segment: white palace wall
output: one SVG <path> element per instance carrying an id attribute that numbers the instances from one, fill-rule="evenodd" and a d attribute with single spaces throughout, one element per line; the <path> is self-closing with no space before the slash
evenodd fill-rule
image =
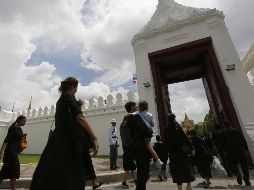
<path id="1" fill-rule="evenodd" d="M 122 155 L 122 150 L 120 137 L 119 126 L 123 118 L 126 113 L 124 106 L 126 101 L 136 101 L 133 92 L 130 92 L 126 95 L 128 96 L 127 100 L 123 100 L 122 94 L 118 93 L 115 98 L 111 94 L 107 98 L 107 105 L 102 97 L 100 97 L 97 99 L 90 99 L 88 108 L 82 108 L 83 113 L 88 119 L 92 127 L 98 138 L 100 148 L 99 155 L 109 155 L 108 128 L 109 128 L 111 119 L 115 118 L 117 122 L 118 135 L 120 144 L 119 151 L 119 155 Z M 35 109 L 31 111 L 24 111 L 16 113 L 8 112 L 4 111 L 0 111 L 0 143 L 2 143 L 7 133 L 8 128 L 12 122 L 16 119 L 18 115 L 24 115 L 27 117 L 27 121 L 26 125 L 22 128 L 24 133 L 28 133 L 27 137 L 29 146 L 24 152 L 26 154 L 41 154 L 46 144 L 51 125 L 53 121 L 55 112 L 55 104 L 50 107 L 40 108 L 37 110 Z"/>

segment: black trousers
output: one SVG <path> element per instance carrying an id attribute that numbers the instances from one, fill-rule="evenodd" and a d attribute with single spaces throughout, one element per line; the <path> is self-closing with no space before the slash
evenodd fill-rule
<path id="1" fill-rule="evenodd" d="M 244 150 L 241 150 L 237 149 L 235 150 L 229 150 L 227 151 L 228 157 L 230 159 L 228 159 L 232 173 L 233 173 L 238 176 L 241 175 L 240 170 L 239 172 L 238 164 L 240 164 L 242 171 L 244 176 L 243 177 L 244 181 L 247 182 L 249 181 L 249 172 L 248 168 L 247 159 Z"/>
<path id="2" fill-rule="evenodd" d="M 91 157 L 89 153 L 85 153 L 83 159 L 84 159 L 85 169 L 86 179 L 84 180 L 95 180 L 96 178 L 96 176 L 94 168 Z"/>
<path id="3" fill-rule="evenodd" d="M 150 159 L 150 154 L 147 150 L 145 146 L 144 148 L 146 150 L 135 150 L 134 148 L 134 158 L 136 162 L 137 170 L 137 177 L 136 190 L 146 190 L 146 183 L 149 177 Z"/>

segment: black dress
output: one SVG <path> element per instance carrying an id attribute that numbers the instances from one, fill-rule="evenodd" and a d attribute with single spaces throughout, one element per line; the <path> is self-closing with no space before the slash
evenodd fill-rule
<path id="1" fill-rule="evenodd" d="M 9 127 L 7 135 L 4 141 L 4 143 L 8 143 L 6 147 L 4 152 L 3 163 L 4 163 L 0 172 L 0 179 L 18 179 L 20 176 L 20 165 L 18 157 L 18 155 L 21 151 L 20 146 L 20 144 L 23 134 L 21 127 L 16 126 L 18 125 L 13 124 L 13 125 Z"/>
<path id="2" fill-rule="evenodd" d="M 163 163 L 166 164 L 168 159 L 168 152 L 165 144 L 161 142 L 156 142 L 153 147 L 158 156 Z"/>
<path id="3" fill-rule="evenodd" d="M 73 94 L 67 92 L 62 94 L 57 102 L 56 106 L 55 123 L 56 128 L 54 130 L 52 136 L 48 142 L 41 156 L 40 160 L 36 169 L 34 173 L 33 178 L 30 189 L 33 190 L 77 190 L 84 189 L 85 184 L 85 173 L 84 162 L 82 162 L 83 155 L 76 150 L 75 146 L 76 138 L 73 134 L 73 128 L 78 126 L 71 126 L 68 118 L 72 117 L 73 121 L 77 115 L 82 113 L 80 107 Z"/>
<path id="4" fill-rule="evenodd" d="M 170 162 L 169 166 L 170 168 L 170 172 L 172 176 L 173 182 L 178 184 L 187 183 L 195 181 L 195 178 L 193 169 L 190 158 L 183 150 L 182 145 L 183 144 L 190 147 L 190 149 L 193 149 L 191 142 L 188 140 L 182 129 L 179 124 L 176 122 L 174 123 L 169 123 L 165 130 L 165 144 L 168 150 Z"/>
<path id="5" fill-rule="evenodd" d="M 200 172 L 201 177 L 205 179 L 208 178 L 212 178 L 210 166 L 213 160 L 213 156 L 212 152 L 207 145 L 202 137 L 196 136 L 195 135 L 192 139 L 193 144 L 195 148 L 195 153 L 194 160 L 196 164 L 199 174 Z"/>

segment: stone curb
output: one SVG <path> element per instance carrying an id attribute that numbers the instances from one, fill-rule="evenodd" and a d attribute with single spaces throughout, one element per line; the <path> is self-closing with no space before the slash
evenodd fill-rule
<path id="1" fill-rule="evenodd" d="M 105 173 L 101 173 L 97 174 L 97 177 L 98 181 L 102 181 L 105 184 L 117 182 L 121 181 L 124 171 L 117 171 L 115 172 Z M 31 183 L 32 178 L 21 178 L 19 179 L 18 179 L 16 184 L 16 188 L 29 188 Z M 1 185 L 0 188 L 1 189 L 10 189 L 9 182 L 9 180 L 4 180 Z"/>

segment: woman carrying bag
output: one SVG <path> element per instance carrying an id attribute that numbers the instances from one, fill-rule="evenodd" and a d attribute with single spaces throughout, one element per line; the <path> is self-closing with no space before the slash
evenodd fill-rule
<path id="1" fill-rule="evenodd" d="M 22 140 L 24 136 L 23 132 L 21 127 L 25 125 L 26 121 L 26 117 L 22 115 L 20 115 L 13 124 L 9 127 L 7 135 L 1 147 L 0 152 L 0 160 L 1 160 L 3 156 L 3 164 L 2 168 L 0 172 L 0 184 L 5 179 L 10 179 L 10 186 L 11 190 L 16 190 L 16 179 L 19 179 L 20 175 L 20 165 L 18 157 L 18 154 L 22 152 L 24 148 L 24 146 L 22 149 Z"/>
<path id="2" fill-rule="evenodd" d="M 86 142 L 83 131 L 85 129 L 93 141 L 95 156 L 98 152 L 99 147 L 97 139 L 91 127 L 86 118 L 82 113 L 80 106 L 74 95 L 76 94 L 78 86 L 78 80 L 73 77 L 69 77 L 62 81 L 59 90 L 61 95 L 56 105 L 55 122 L 55 128 L 42 154 L 39 162 L 32 179 L 30 190 L 84 190 L 85 186 L 85 172 L 86 163 L 83 162 L 83 158 L 85 154 L 89 154 L 88 147 L 84 142 Z"/>
<path id="3" fill-rule="evenodd" d="M 195 178 L 190 158 L 191 155 L 192 157 L 195 153 L 193 146 L 186 136 L 180 125 L 175 119 L 175 115 L 171 113 L 168 116 L 168 124 L 165 130 L 164 134 L 165 144 L 168 150 L 170 163 L 169 162 L 170 172 L 172 176 L 173 182 L 177 184 L 178 190 L 182 190 L 182 185 L 183 183 L 187 183 L 187 185 L 186 190 L 192 190 L 191 183 L 191 182 L 195 181 Z"/>

